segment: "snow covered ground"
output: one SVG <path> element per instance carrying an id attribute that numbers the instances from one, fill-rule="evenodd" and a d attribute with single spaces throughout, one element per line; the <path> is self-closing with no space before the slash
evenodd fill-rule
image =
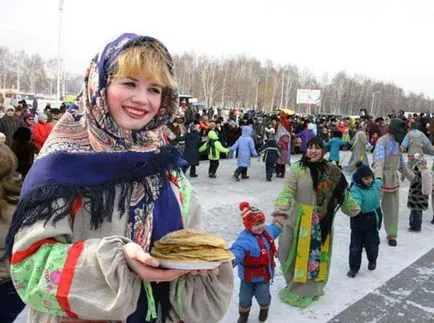
<path id="1" fill-rule="evenodd" d="M 348 269 L 348 253 L 350 233 L 349 218 L 340 212 L 336 216 L 334 231 L 334 242 L 330 278 L 323 297 L 309 308 L 302 310 L 289 306 L 279 300 L 278 291 L 285 286 L 283 277 L 277 268 L 275 278 L 271 288 L 273 298 L 268 322 L 292 322 L 303 323 L 326 322 L 364 296 L 373 291 L 407 267 L 420 257 L 433 248 L 434 243 L 434 225 L 430 224 L 432 213 L 431 208 L 424 213 L 422 233 L 411 233 L 407 231 L 409 211 L 406 206 L 408 187 L 408 180 L 401 184 L 401 198 L 398 243 L 396 248 L 389 247 L 386 242 L 384 228 L 380 232 L 381 241 L 379 258 L 376 271 L 368 272 L 366 258 L 363 259 L 361 270 L 355 279 L 347 278 L 346 273 Z M 283 179 L 275 179 L 271 182 L 265 182 L 265 164 L 252 158 L 252 166 L 249 170 L 250 179 L 237 182 L 232 181 L 232 174 L 236 166 L 236 160 L 221 160 L 216 179 L 211 179 L 207 177 L 208 161 L 202 162 L 198 168 L 199 177 L 190 179 L 200 197 L 203 209 L 203 216 L 202 225 L 204 230 L 222 235 L 230 244 L 243 228 L 238 207 L 241 201 L 246 200 L 262 209 L 267 215 L 271 213 L 274 202 L 283 185 Z M 236 322 L 238 315 L 238 295 L 239 279 L 236 278 L 233 295 L 230 307 L 221 323 L 231 323 Z M 255 302 L 248 322 L 259 322 L 257 318 L 259 310 Z M 16 322 L 24 322 L 25 313 Z M 429 166 L 432 160 L 429 156 Z"/>

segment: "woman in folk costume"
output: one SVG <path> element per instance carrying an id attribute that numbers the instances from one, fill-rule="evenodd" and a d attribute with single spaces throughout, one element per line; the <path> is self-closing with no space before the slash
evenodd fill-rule
<path id="1" fill-rule="evenodd" d="M 355 172 L 357 168 L 356 164 L 359 160 L 365 165 L 369 166 L 369 163 L 367 153 L 372 149 L 372 145 L 369 143 L 368 138 L 366 132 L 366 126 L 363 122 L 358 125 L 358 130 L 355 135 L 351 141 L 352 149 L 351 147 L 352 152 L 351 157 L 347 165 L 343 167 L 345 171 L 351 174 Z"/>
<path id="2" fill-rule="evenodd" d="M 293 164 L 289 171 L 284 187 L 277 199 L 274 214 L 285 215 L 288 219 L 279 238 L 279 260 L 287 285 L 280 293 L 281 299 L 288 304 L 303 308 L 307 307 L 324 293 L 324 288 L 328 279 L 331 257 L 333 237 L 333 220 L 339 206 L 346 215 L 355 216 L 360 212 L 360 208 L 348 192 L 348 185 L 344 175 L 336 165 L 324 160 L 324 147 L 322 139 L 315 137 L 308 142 L 306 151 L 299 162 Z"/>
<path id="3" fill-rule="evenodd" d="M 399 194 L 400 182 L 398 171 L 411 182 L 416 175 L 410 170 L 405 162 L 400 149 L 400 145 L 406 133 L 406 126 L 404 121 L 396 118 L 391 120 L 386 134 L 378 139 L 373 155 L 373 165 L 375 177 L 383 181 L 381 205 L 383 210 L 384 226 L 387 236 L 388 244 L 393 247 L 397 246 L 397 239 L 400 198 Z"/>
<path id="4" fill-rule="evenodd" d="M 233 273 L 229 263 L 212 272 L 191 272 L 159 269 L 159 261 L 148 254 L 155 241 L 170 232 L 185 228 L 199 226 L 200 209 L 196 195 L 180 169 L 184 164 L 175 148 L 165 145 L 163 127 L 176 112 L 177 104 L 172 59 L 163 44 L 153 38 L 124 33 L 105 47 L 102 53 L 93 59 L 87 73 L 84 86 L 75 111 L 64 115 L 51 134 L 26 178 L 7 240 L 12 267 L 11 272 L 14 284 L 20 296 L 29 307 L 29 322 L 87 322 L 91 320 L 110 322 L 218 322 L 225 313 L 233 291 Z"/>

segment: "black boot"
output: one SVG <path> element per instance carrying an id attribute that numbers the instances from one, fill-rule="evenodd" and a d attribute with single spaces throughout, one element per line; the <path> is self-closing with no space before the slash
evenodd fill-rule
<path id="1" fill-rule="evenodd" d="M 357 273 L 357 272 L 350 270 L 347 272 L 347 276 L 350 278 L 352 278 L 356 277 Z"/>
<path id="2" fill-rule="evenodd" d="M 368 270 L 372 270 L 371 271 L 376 269 L 376 262 L 369 262 L 368 265 Z"/>
<path id="3" fill-rule="evenodd" d="M 389 241 L 388 242 L 389 246 L 397 246 L 397 242 L 396 239 L 392 238 L 387 240 Z"/>
<path id="4" fill-rule="evenodd" d="M 432 224 L 434 224 L 434 216 L 433 214 L 433 219 L 429 222 Z"/>
<path id="5" fill-rule="evenodd" d="M 269 308 L 268 306 L 266 307 L 262 307 L 260 308 L 259 319 L 260 322 L 265 322 L 267 320 Z"/>
<path id="6" fill-rule="evenodd" d="M 240 306 L 239 313 L 239 317 L 237 323 L 246 323 L 248 320 L 250 309 L 251 308 L 245 309 L 247 308 L 241 308 Z"/>

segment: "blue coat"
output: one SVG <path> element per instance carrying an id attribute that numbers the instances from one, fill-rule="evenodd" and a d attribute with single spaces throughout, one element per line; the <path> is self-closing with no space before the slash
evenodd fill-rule
<path id="1" fill-rule="evenodd" d="M 370 187 L 365 187 L 359 183 L 353 182 L 350 188 L 350 193 L 353 199 L 358 203 L 361 208 L 361 213 L 366 213 L 377 210 L 380 206 L 380 199 L 381 189 L 383 182 L 379 179 L 375 179 Z"/>
<path id="2" fill-rule="evenodd" d="M 242 135 L 235 143 L 230 149 L 234 151 L 238 149 L 238 159 L 237 163 L 239 167 L 250 167 L 250 158 L 258 155 L 255 149 L 255 145 L 252 136 L 253 132 L 253 128 L 249 126 L 244 126 L 242 129 Z"/>
<path id="3" fill-rule="evenodd" d="M 340 161 L 340 157 L 339 154 L 341 146 L 345 144 L 347 142 L 337 137 L 333 137 L 327 144 L 326 142 L 326 146 L 329 150 L 330 151 L 329 158 L 330 161 Z"/>
<path id="4" fill-rule="evenodd" d="M 235 258 L 235 263 L 238 267 L 238 275 L 241 280 L 245 279 L 244 278 L 244 269 L 243 262 L 246 252 L 249 251 L 251 256 L 256 257 L 260 257 L 260 248 L 257 240 L 254 234 L 249 231 L 245 229 L 239 235 L 237 239 L 233 244 L 229 250 L 234 254 Z M 265 230 L 269 233 L 272 239 L 276 239 L 282 231 L 279 226 L 275 224 L 265 226 Z M 269 270 L 271 280 L 274 276 L 274 269 L 272 265 L 272 259 L 270 259 Z M 266 238 L 264 236 L 263 238 L 268 254 L 270 251 L 270 246 Z M 259 278 L 253 278 L 252 283 L 264 282 L 263 276 Z"/>
<path id="5" fill-rule="evenodd" d="M 350 193 L 352 197 L 358 204 L 361 208 L 361 214 L 350 219 L 351 227 L 352 230 L 361 231 L 373 231 L 381 229 L 382 213 L 380 205 L 380 196 L 383 183 L 380 179 L 375 179 L 370 187 L 366 187 L 357 182 L 353 181 L 350 189 Z"/>

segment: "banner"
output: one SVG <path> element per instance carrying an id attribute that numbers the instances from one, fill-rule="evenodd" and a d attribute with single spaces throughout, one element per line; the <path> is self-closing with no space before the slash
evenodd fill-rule
<path id="1" fill-rule="evenodd" d="M 296 103 L 298 104 L 317 105 L 321 104 L 320 103 L 321 90 L 300 89 L 297 90 L 297 94 Z"/>

